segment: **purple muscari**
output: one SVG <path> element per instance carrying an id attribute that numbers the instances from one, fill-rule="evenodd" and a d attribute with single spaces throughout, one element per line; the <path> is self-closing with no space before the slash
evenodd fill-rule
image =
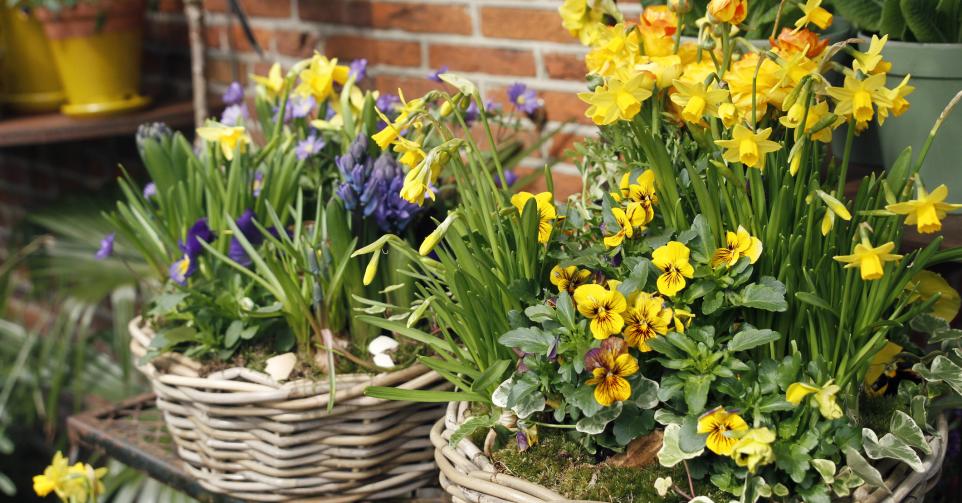
<path id="1" fill-rule="evenodd" d="M 361 58 L 353 61 L 350 65 L 349 75 L 353 77 L 356 83 L 360 82 L 366 78 L 367 72 L 368 60 Z"/>
<path id="2" fill-rule="evenodd" d="M 143 190 L 143 196 L 145 199 L 149 199 L 157 195 L 157 188 L 155 182 L 150 182 L 146 184 Z"/>
<path id="3" fill-rule="evenodd" d="M 357 213 L 366 218 L 372 218 L 383 232 L 402 232 L 422 209 L 422 208 L 401 198 L 399 194 L 403 185 L 405 172 L 392 155 L 385 153 L 375 159 L 369 156 L 367 152 L 368 141 L 366 135 L 358 135 L 347 153 L 337 158 L 336 163 L 341 173 L 343 182 L 337 189 L 337 194 L 343 201 L 346 209 Z"/>
<path id="4" fill-rule="evenodd" d="M 443 65 L 434 72 L 428 76 L 428 79 L 437 82 L 442 82 L 440 75 L 448 72 L 448 65 Z"/>
<path id="5" fill-rule="evenodd" d="M 293 96 L 289 97 L 285 110 L 285 122 L 295 119 L 301 119 L 309 116 L 313 110 L 317 103 L 315 98 L 309 95 L 304 97 L 298 96 Z"/>
<path id="6" fill-rule="evenodd" d="M 507 93 L 509 100 L 517 109 L 527 114 L 533 114 L 540 106 L 536 93 L 533 89 L 528 88 L 524 83 L 515 83 L 508 87 Z"/>
<path id="7" fill-rule="evenodd" d="M 252 194 L 254 198 L 259 197 L 263 188 L 263 184 L 264 174 L 260 171 L 256 171 L 253 178 L 252 185 Z"/>
<path id="8" fill-rule="evenodd" d="M 242 86 L 239 82 L 234 81 L 227 88 L 222 97 L 223 102 L 228 105 L 236 105 L 242 103 L 244 99 L 244 90 Z"/>
<path id="9" fill-rule="evenodd" d="M 222 114 L 220 122 L 228 126 L 237 126 L 243 121 L 249 119 L 249 114 L 245 105 L 243 104 L 234 104 L 225 108 Z"/>
<path id="10" fill-rule="evenodd" d="M 100 246 L 98 250 L 95 255 L 96 260 L 103 260 L 107 258 L 113 254 L 114 249 L 115 233 L 112 232 L 106 235 L 100 242 Z"/>
<path id="11" fill-rule="evenodd" d="M 247 209 L 235 222 L 238 228 L 246 239 L 251 245 L 256 246 L 263 242 L 263 236 L 254 223 L 254 215 L 251 209 Z M 228 257 L 240 264 L 245 266 L 249 266 L 253 262 L 240 242 L 236 237 L 232 237 L 229 244 Z"/>
<path id="12" fill-rule="evenodd" d="M 376 101 L 376 107 L 386 115 L 391 116 L 395 111 L 396 106 L 400 103 L 399 97 L 393 94 L 387 93 L 380 94 Z"/>
<path id="13" fill-rule="evenodd" d="M 323 149 L 326 144 L 323 138 L 318 137 L 317 135 L 312 133 L 312 134 L 297 144 L 295 152 L 298 160 L 303 161 L 319 153 Z"/>

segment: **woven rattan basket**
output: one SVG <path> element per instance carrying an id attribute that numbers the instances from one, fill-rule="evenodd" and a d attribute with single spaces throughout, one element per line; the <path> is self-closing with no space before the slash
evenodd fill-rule
<path id="1" fill-rule="evenodd" d="M 440 484 L 449 495 L 454 503 L 575 503 L 571 500 L 544 487 L 519 478 L 498 472 L 488 457 L 466 437 L 455 447 L 450 446 L 449 439 L 468 416 L 468 403 L 449 403 L 445 417 L 437 421 L 431 431 L 431 440 L 435 448 L 435 459 L 440 469 Z M 938 422 L 939 434 L 928 439 L 932 453 L 923 460 L 924 469 L 922 473 L 912 472 L 905 464 L 881 463 L 876 466 L 882 474 L 891 493 L 883 489 L 864 486 L 858 489 L 852 497 L 840 501 L 854 501 L 860 503 L 897 503 L 920 502 L 938 481 L 946 451 L 945 441 L 948 437 L 948 424 L 944 416 L 940 416 Z"/>
<path id="2" fill-rule="evenodd" d="M 346 502 L 402 496 L 437 480 L 429 434 L 431 426 L 444 412 L 440 405 L 378 400 L 362 395 L 367 386 L 391 386 L 410 389 L 446 389 L 446 383 L 438 374 L 418 365 L 396 372 L 373 375 L 337 375 L 334 406 L 329 412 L 329 383 L 304 380 L 278 383 L 264 373 L 242 368 L 232 368 L 199 377 L 200 364 L 177 354 L 166 354 L 138 367 L 150 379 L 166 424 L 187 470 L 208 490 L 251 501 L 283 501 L 295 499 L 330 502 Z M 137 317 L 129 326 L 135 358 L 140 359 L 154 335 Z"/>

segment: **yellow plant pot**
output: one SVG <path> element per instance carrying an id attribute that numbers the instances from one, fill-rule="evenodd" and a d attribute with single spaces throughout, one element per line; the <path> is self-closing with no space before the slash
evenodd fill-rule
<path id="1" fill-rule="evenodd" d="M 140 108 L 148 104 L 150 99 L 139 94 L 143 35 L 144 1 L 103 0 L 92 4 L 84 3 L 54 12 L 39 10 L 37 14 L 43 25 L 66 92 L 67 102 L 60 110 L 66 115 L 82 117 L 109 115 Z"/>
<path id="2" fill-rule="evenodd" d="M 5 2 L 0 2 L 0 43 L 6 48 L 2 61 L 0 101 L 14 111 L 30 113 L 50 112 L 57 110 L 64 101 L 65 97 L 57 69 L 41 24 L 34 16 L 22 9 L 7 7 Z"/>

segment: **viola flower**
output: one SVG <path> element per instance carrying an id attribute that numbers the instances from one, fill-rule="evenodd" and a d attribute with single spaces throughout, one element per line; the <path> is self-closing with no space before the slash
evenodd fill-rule
<path id="1" fill-rule="evenodd" d="M 590 105 L 584 115 L 590 118 L 598 125 L 607 125 L 619 120 L 630 120 L 641 110 L 641 103 L 652 95 L 652 91 L 646 86 L 648 82 L 646 73 L 643 72 L 624 82 L 617 78 L 610 78 L 606 80 L 604 85 L 597 86 L 593 92 L 578 93 L 578 98 Z"/>
<path id="2" fill-rule="evenodd" d="M 823 30 L 827 29 L 832 23 L 833 19 L 833 15 L 821 6 L 822 0 L 807 0 L 804 4 L 800 4 L 799 7 L 804 15 L 795 22 L 796 30 L 803 29 L 810 23 L 815 25 L 819 28 Z"/>
<path id="3" fill-rule="evenodd" d="M 255 198 L 259 197 L 263 189 L 264 183 L 264 174 L 260 171 L 256 171 L 253 176 L 253 181 L 252 179 L 251 186 L 252 194 Z"/>
<path id="4" fill-rule="evenodd" d="M 194 262 L 188 254 L 184 254 L 181 258 L 173 263 L 169 268 L 168 273 L 171 280 L 182 286 L 186 285 L 187 278 L 192 275 L 196 268 L 196 266 Z"/>
<path id="5" fill-rule="evenodd" d="M 615 402 L 627 400 L 631 395 L 631 387 L 626 378 L 638 372 L 639 368 L 637 360 L 628 353 L 628 347 L 622 339 L 615 337 L 611 337 L 602 342 L 601 347 L 589 350 L 585 357 L 585 369 L 592 371 L 592 377 L 587 380 L 586 384 L 595 386 L 594 393 L 595 400 L 603 406 L 609 406 Z"/>
<path id="6" fill-rule="evenodd" d="M 244 127 L 240 126 L 230 126 L 220 123 L 214 122 L 207 126 L 201 127 L 197 129 L 197 135 L 209 142 L 217 143 L 220 147 L 225 159 L 229 161 L 233 160 L 235 150 L 242 151 L 251 140 Z"/>
<path id="7" fill-rule="evenodd" d="M 732 448 L 731 456 L 737 465 L 748 468 L 749 473 L 755 473 L 759 466 L 770 464 L 775 461 L 775 456 L 771 444 L 776 440 L 776 434 L 767 428 L 762 427 L 751 429 L 746 433 L 736 442 Z"/>
<path id="8" fill-rule="evenodd" d="M 741 257 L 748 257 L 751 264 L 754 264 L 759 258 L 763 248 L 761 241 L 756 237 L 750 235 L 748 231 L 742 226 L 739 226 L 736 232 L 728 231 L 726 234 L 726 246 L 716 249 L 711 258 L 711 266 L 714 268 L 724 265 L 731 267 L 735 265 Z"/>
<path id="9" fill-rule="evenodd" d="M 285 109 L 285 122 L 295 119 L 302 119 L 310 116 L 317 104 L 316 99 L 311 95 L 305 96 L 291 95 L 288 100 Z M 334 111 L 330 107 L 328 111 Z"/>
<path id="10" fill-rule="evenodd" d="M 104 236 L 104 237 L 100 242 L 100 246 L 98 250 L 95 255 L 96 260 L 103 260 L 111 256 L 114 251 L 115 233 L 112 232 Z"/>
<path id="11" fill-rule="evenodd" d="M 256 246 L 263 242 L 264 237 L 254 223 L 254 215 L 252 209 L 247 209 L 235 222 L 244 237 L 251 245 Z M 246 251 L 240 242 L 236 237 L 232 237 L 228 249 L 228 257 L 240 264 L 248 267 L 252 262 L 251 258 Z"/>
<path id="12" fill-rule="evenodd" d="M 860 267 L 861 279 L 868 281 L 875 280 L 882 278 L 884 273 L 884 263 L 887 262 L 900 260 L 903 256 L 890 253 L 895 248 L 895 244 L 891 241 L 883 244 L 877 247 L 873 247 L 866 237 L 863 236 L 862 243 L 856 244 L 852 255 L 845 255 L 833 256 L 834 260 L 846 264 L 844 268 Z"/>
<path id="13" fill-rule="evenodd" d="M 515 172 L 509 169 L 504 169 L 502 173 L 506 184 L 509 187 L 513 186 L 517 181 L 518 177 Z M 502 188 L 501 177 L 495 177 L 494 181 L 496 186 L 499 188 Z"/>
<path id="14" fill-rule="evenodd" d="M 529 88 L 523 83 L 518 82 L 511 85 L 507 90 L 508 99 L 517 109 L 526 114 L 532 114 L 541 107 L 535 91 Z"/>
<path id="15" fill-rule="evenodd" d="M 645 216 L 645 212 L 639 203 L 632 203 L 628 205 L 627 210 L 617 207 L 611 208 L 612 215 L 619 228 L 615 234 L 604 237 L 604 243 L 607 247 L 612 248 L 621 245 L 625 239 L 633 236 L 635 227 L 641 226 Z"/>
<path id="16" fill-rule="evenodd" d="M 676 90 L 670 97 L 671 101 L 682 108 L 681 115 L 686 122 L 693 124 L 700 124 L 704 115 L 718 116 L 718 106 L 729 99 L 729 94 L 727 90 L 719 88 L 715 83 L 708 87 L 703 83 L 688 83 L 676 79 L 673 83 Z"/>
<path id="17" fill-rule="evenodd" d="M 780 144 L 768 139 L 772 131 L 771 127 L 755 132 L 740 124 L 732 130 L 732 140 L 715 140 L 716 144 L 725 149 L 723 157 L 726 161 L 734 163 L 739 162 L 750 168 L 756 168 L 763 171 L 766 163 L 767 154 L 783 148 Z"/>
<path id="18" fill-rule="evenodd" d="M 367 71 L 368 61 L 363 58 L 353 60 L 349 67 L 349 76 L 353 77 L 356 84 L 357 83 L 363 81 L 367 75 Z"/>
<path id="19" fill-rule="evenodd" d="M 690 252 L 689 248 L 679 241 L 671 241 L 652 252 L 652 263 L 663 272 L 657 280 L 658 289 L 661 294 L 672 297 L 685 287 L 686 283 L 685 278 L 693 278 L 694 268 L 689 262 Z"/>
<path id="20" fill-rule="evenodd" d="M 143 197 L 146 199 L 150 199 L 157 196 L 157 188 L 155 182 L 150 182 L 145 185 L 143 192 Z"/>
<path id="21" fill-rule="evenodd" d="M 234 81 L 226 89 L 222 96 L 222 101 L 227 105 L 234 105 L 241 104 L 244 100 L 244 90 L 242 85 L 238 82 Z"/>
<path id="22" fill-rule="evenodd" d="M 313 96 L 319 103 L 324 101 L 334 92 L 333 84 L 337 83 L 342 85 L 346 83 L 350 70 L 347 66 L 337 64 L 337 58 L 329 59 L 319 53 L 315 52 L 308 66 L 299 73 L 300 82 L 295 91 L 300 96 Z"/>
<path id="23" fill-rule="evenodd" d="M 549 273 L 549 280 L 557 288 L 559 293 L 566 290 L 572 296 L 576 288 L 588 282 L 591 276 L 591 271 L 584 269 L 580 269 L 576 266 L 570 266 L 562 268 L 560 265 L 555 265 Z"/>
<path id="24" fill-rule="evenodd" d="M 817 405 L 821 414 L 825 419 L 832 420 L 842 418 L 843 412 L 836 400 L 836 396 L 841 388 L 830 380 L 825 385 L 820 387 L 804 383 L 798 382 L 791 384 L 786 391 L 786 400 L 792 404 L 797 405 L 810 394 L 814 394 L 815 405 Z"/>
<path id="25" fill-rule="evenodd" d="M 612 335 L 620 333 L 624 325 L 624 319 L 622 315 L 627 309 L 627 302 L 623 294 L 613 288 L 609 289 L 597 284 L 580 285 L 575 289 L 573 297 L 579 311 L 585 317 L 591 319 L 590 328 L 592 335 L 597 339 L 605 339 Z"/>
<path id="26" fill-rule="evenodd" d="M 295 153 L 298 160 L 304 161 L 311 157 L 316 155 L 322 151 L 326 144 L 325 140 L 313 133 L 305 139 L 299 142 L 295 149 Z"/>
<path id="27" fill-rule="evenodd" d="M 885 209 L 895 214 L 906 215 L 905 224 L 910 225 L 915 224 L 919 233 L 931 233 L 940 232 L 942 225 L 940 221 L 946 217 L 947 212 L 962 208 L 962 204 L 947 203 L 943 202 L 948 195 L 948 188 L 943 183 L 929 194 L 923 186 L 919 185 L 916 199 L 904 202 L 887 205 Z"/>
<path id="28" fill-rule="evenodd" d="M 188 229 L 186 238 L 180 245 L 181 250 L 193 258 L 199 256 L 203 251 L 203 246 L 199 243 L 202 241 L 209 243 L 213 240 L 214 236 L 208 225 L 206 217 L 199 219 Z"/>
<path id="29" fill-rule="evenodd" d="M 729 456 L 732 452 L 737 440 L 731 436 L 732 432 L 737 433 L 748 429 L 748 425 L 736 411 L 729 411 L 720 406 L 700 416 L 697 425 L 697 432 L 701 434 L 707 434 L 706 443 L 707 448 L 718 455 Z"/>
<path id="30" fill-rule="evenodd" d="M 886 81 L 886 75 L 882 73 L 871 75 L 862 81 L 852 75 L 846 75 L 842 88 L 831 86 L 827 88 L 826 93 L 837 101 L 834 113 L 839 116 L 851 117 L 864 126 L 874 115 L 873 105 L 880 104 L 887 105 L 891 104 L 884 92 L 884 85 Z"/>
<path id="31" fill-rule="evenodd" d="M 747 0 L 710 0 L 707 9 L 710 21 L 724 23 L 730 23 L 733 25 L 739 25 L 747 16 Z"/>
<path id="32" fill-rule="evenodd" d="M 639 225 L 646 225 L 652 221 L 654 217 L 654 206 L 658 201 L 655 189 L 655 174 L 653 170 L 648 169 L 641 173 L 636 179 L 636 184 L 630 184 L 630 173 L 625 173 L 621 178 L 618 192 L 611 194 L 614 199 L 619 202 L 623 200 L 627 200 L 638 205 L 638 209 L 642 210 L 641 217 Z"/>
<path id="33" fill-rule="evenodd" d="M 389 115 L 394 113 L 398 104 L 400 104 L 400 100 L 398 96 L 388 93 L 384 93 L 379 95 L 375 103 L 378 110 L 382 111 L 384 113 Z"/>
<path id="34" fill-rule="evenodd" d="M 251 75 L 251 78 L 262 87 L 269 98 L 275 98 L 282 92 L 284 85 L 284 78 L 280 63 L 275 62 L 269 70 L 267 76 Z"/>
<path id="35" fill-rule="evenodd" d="M 448 72 L 448 65 L 441 65 L 437 70 L 430 74 L 427 78 L 432 81 L 437 82 L 443 82 L 439 76 Z"/>
<path id="36" fill-rule="evenodd" d="M 548 242 L 553 228 L 553 223 L 557 216 L 555 207 L 553 203 L 553 195 L 549 192 L 543 192 L 536 195 L 523 191 L 511 196 L 511 204 L 518 209 L 519 213 L 523 213 L 525 206 L 530 198 L 535 200 L 538 213 L 538 242 L 544 244 Z"/>
<path id="37" fill-rule="evenodd" d="M 227 126 L 236 126 L 243 125 L 244 121 L 249 119 L 249 114 L 245 105 L 241 104 L 234 104 L 225 108 L 221 115 L 220 122 Z"/>
<path id="38" fill-rule="evenodd" d="M 665 307 L 665 301 L 661 297 L 644 292 L 640 292 L 635 298 L 633 306 L 629 307 L 624 316 L 625 321 L 624 334 L 625 339 L 629 345 L 636 347 L 642 352 L 652 351 L 647 342 L 658 336 L 667 334 L 669 325 L 673 319 L 672 309 Z"/>

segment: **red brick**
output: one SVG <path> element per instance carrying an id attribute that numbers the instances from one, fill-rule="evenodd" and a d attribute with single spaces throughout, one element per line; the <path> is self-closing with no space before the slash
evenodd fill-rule
<path id="1" fill-rule="evenodd" d="M 545 53 L 543 57 L 544 66 L 548 76 L 554 79 L 561 79 L 581 81 L 584 80 L 586 71 L 582 55 L 565 53 Z"/>
<path id="2" fill-rule="evenodd" d="M 582 188 L 581 178 L 576 175 L 565 173 L 552 172 L 552 179 L 554 186 L 554 196 L 556 200 L 564 200 L 570 195 L 581 192 Z M 536 193 L 546 191 L 547 185 L 543 175 L 525 187 L 526 190 Z M 515 170 L 519 177 L 525 176 L 536 170 L 531 168 L 523 167 Z M 543 172 L 543 169 L 538 169 L 539 172 Z"/>
<path id="3" fill-rule="evenodd" d="M 478 48 L 464 45 L 432 44 L 429 48 L 429 63 L 431 67 L 436 68 L 443 66 L 447 66 L 452 70 L 468 72 L 477 72 L 500 75 L 533 76 L 535 72 L 534 58 L 532 53 L 526 50 L 491 48 Z"/>
<path id="4" fill-rule="evenodd" d="M 159 0 L 157 3 L 157 12 L 165 12 L 172 13 L 183 12 L 184 7 L 182 0 Z"/>
<path id="5" fill-rule="evenodd" d="M 299 14 L 302 20 L 401 30 L 409 32 L 467 34 L 472 34 L 471 19 L 466 6 L 459 6 L 406 2 L 402 3 L 370 1 L 330 0 L 299 3 Z"/>
<path id="6" fill-rule="evenodd" d="M 327 39 L 325 46 L 325 52 L 328 57 L 336 57 L 343 60 L 350 60 L 364 58 L 371 64 L 387 64 L 397 66 L 421 66 L 421 48 L 419 42 L 412 42 L 377 40 L 354 36 L 334 36 Z"/>
<path id="7" fill-rule="evenodd" d="M 581 123 L 588 124 L 592 123 L 584 114 L 587 108 L 587 104 L 580 100 L 574 92 L 545 91 L 539 94 L 543 100 L 549 119 L 553 121 L 563 122 L 569 120 L 574 119 Z"/>
<path id="8" fill-rule="evenodd" d="M 556 10 L 518 8 L 504 7 L 483 7 L 481 11 L 481 31 L 484 36 L 489 37 L 528 40 L 538 40 L 567 43 L 576 41 L 568 31 L 563 28 L 560 16 Z"/>
<path id="9" fill-rule="evenodd" d="M 292 13 L 291 0 L 240 0 L 240 4 L 241 8 L 246 15 L 250 17 L 258 17 L 281 18 L 291 17 Z M 229 5 L 227 0 L 204 0 L 204 9 L 211 12 L 229 12 Z M 326 3 L 324 2 L 315 2 L 318 3 Z"/>
<path id="10" fill-rule="evenodd" d="M 556 158 L 571 162 L 576 160 L 576 155 L 572 150 L 575 144 L 585 141 L 585 137 L 579 134 L 570 132 L 563 132 L 555 135 L 549 143 L 548 154 L 551 158 Z"/>
<path id="11" fill-rule="evenodd" d="M 307 32 L 285 30 L 274 32 L 274 36 L 276 51 L 281 54 L 299 57 L 310 57 L 319 46 L 321 38 L 316 32 Z"/>
<path id="12" fill-rule="evenodd" d="M 228 41 L 229 47 L 235 51 L 242 52 L 253 52 L 254 48 L 248 39 L 240 24 L 233 24 L 228 32 Z M 258 28 L 252 28 L 251 31 L 253 37 L 263 52 L 268 52 L 270 49 L 270 41 L 273 33 L 270 30 Z"/>
<path id="13" fill-rule="evenodd" d="M 204 26 L 204 42 L 206 47 L 216 49 L 221 48 L 222 37 L 221 36 L 225 31 L 223 27 L 215 26 Z"/>
<path id="14" fill-rule="evenodd" d="M 228 84 L 236 80 L 244 84 L 247 82 L 247 75 L 243 64 L 221 59 L 208 59 L 206 62 L 206 78 L 212 82 L 223 84 Z"/>
<path id="15" fill-rule="evenodd" d="M 397 94 L 397 90 L 400 88 L 408 100 L 422 96 L 432 90 L 443 88 L 442 84 L 431 81 L 424 78 L 416 78 L 392 75 L 386 75 L 382 74 L 376 76 L 374 80 L 374 87 L 382 92 L 393 94 Z"/>

